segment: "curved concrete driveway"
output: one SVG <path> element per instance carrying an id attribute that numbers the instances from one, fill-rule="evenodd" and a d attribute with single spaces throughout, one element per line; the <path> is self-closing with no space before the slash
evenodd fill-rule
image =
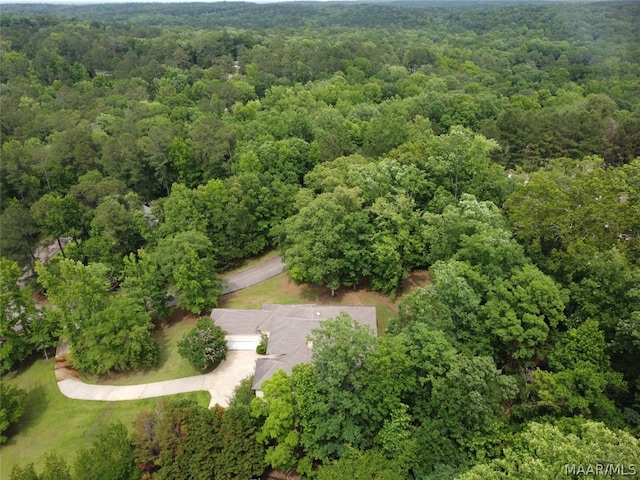
<path id="1" fill-rule="evenodd" d="M 58 386 L 63 395 L 69 398 L 84 400 L 113 401 L 132 400 L 199 391 L 208 391 L 211 395 L 210 407 L 216 404 L 226 407 L 235 387 L 241 380 L 254 373 L 256 360 L 258 356 L 254 351 L 229 351 L 226 359 L 213 371 L 206 374 L 159 382 L 128 386 L 97 385 L 87 384 L 75 377 L 69 376 L 57 382 Z"/>
<path id="2" fill-rule="evenodd" d="M 245 269 L 223 276 L 224 284 L 222 294 L 227 294 L 262 282 L 283 272 L 285 266 L 281 257 L 277 255 L 266 260 L 261 263 Z"/>
<path id="3" fill-rule="evenodd" d="M 65 374 L 59 370 L 55 371 L 60 377 L 57 383 L 62 394 L 69 398 L 84 400 L 115 401 L 148 398 L 198 391 L 209 391 L 211 395 L 210 407 L 216 404 L 226 407 L 235 387 L 241 380 L 254 373 L 255 365 L 258 355 L 253 351 L 229 351 L 226 359 L 213 371 L 207 374 L 159 382 L 127 386 L 119 386 L 86 384 L 74 376 Z M 280 256 L 274 256 L 257 265 L 224 276 L 225 283 L 222 294 L 230 293 L 259 283 L 280 274 L 284 269 L 284 264 Z"/>

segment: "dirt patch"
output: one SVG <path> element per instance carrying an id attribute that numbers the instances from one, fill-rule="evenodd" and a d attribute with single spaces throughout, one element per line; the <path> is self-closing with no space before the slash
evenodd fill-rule
<path id="1" fill-rule="evenodd" d="M 56 383 L 69 378 L 80 378 L 72 363 L 69 353 L 69 346 L 66 342 L 61 344 L 56 351 L 55 362 L 55 367 L 54 365 Z"/>
<path id="2" fill-rule="evenodd" d="M 400 296 L 412 292 L 418 288 L 425 286 L 431 283 L 430 278 L 428 270 L 419 270 L 413 271 L 403 283 L 400 290 Z"/>

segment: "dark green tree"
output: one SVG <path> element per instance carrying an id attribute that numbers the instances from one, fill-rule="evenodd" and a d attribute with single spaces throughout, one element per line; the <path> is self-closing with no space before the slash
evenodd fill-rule
<path id="1" fill-rule="evenodd" d="M 54 450 L 46 455 L 44 463 L 44 468 L 39 476 L 39 480 L 72 480 L 70 469 L 66 461 L 58 454 Z"/>
<path id="2" fill-rule="evenodd" d="M 368 246 L 371 230 L 366 213 L 363 209 L 359 190 L 338 188 L 334 192 L 322 194 L 306 203 L 296 215 L 286 220 L 283 227 L 282 251 L 292 279 L 328 287 L 332 293 L 342 285 L 349 286 L 356 285 L 361 278 L 368 275 L 370 265 Z M 303 200 L 300 196 L 301 205 Z"/>
<path id="3" fill-rule="evenodd" d="M 501 374 L 490 357 L 469 357 L 460 354 L 453 360 L 447 373 L 433 382 L 433 390 L 429 404 L 431 411 L 429 417 L 424 419 L 418 433 L 418 442 L 422 447 L 419 462 L 423 468 L 434 467 L 439 464 L 458 465 L 464 464 L 479 455 L 492 455 L 502 442 L 502 429 L 505 423 L 504 410 L 505 403 L 515 398 L 517 391 L 515 379 Z"/>
<path id="4" fill-rule="evenodd" d="M 25 412 L 26 404 L 26 391 L 5 383 L 4 381 L 0 381 L 0 444 L 5 443 L 9 438 L 5 435 L 10 426 L 18 421 Z"/>
<path id="5" fill-rule="evenodd" d="M 313 330 L 309 338 L 312 343 L 313 379 L 315 386 L 306 395 L 317 396 L 317 403 L 310 404 L 305 401 L 301 404 L 301 421 L 304 431 L 302 443 L 309 455 L 317 459 L 339 457 L 348 445 L 359 448 L 371 445 L 373 438 L 371 434 L 369 418 L 369 406 L 363 397 L 363 385 L 358 382 L 358 375 L 374 349 L 375 339 L 370 327 L 359 323 L 347 314 L 342 313 L 334 319 L 325 320 L 319 329 Z"/>
<path id="6" fill-rule="evenodd" d="M 33 463 L 30 463 L 21 468 L 19 465 L 14 465 L 11 472 L 10 480 L 39 480 L 39 477 L 36 472 Z"/>
<path id="7" fill-rule="evenodd" d="M 29 289 L 20 287 L 18 283 L 22 273 L 16 262 L 0 257 L 0 372 L 6 372 L 16 363 L 24 359 L 33 350 L 30 334 L 31 324 L 35 317 L 40 315 L 36 308 Z"/>
<path id="8" fill-rule="evenodd" d="M 44 234 L 54 236 L 64 257 L 64 250 L 61 241 L 62 237 L 69 236 L 76 238 L 82 235 L 86 230 L 81 206 L 75 198 L 69 195 L 63 197 L 56 194 L 46 194 L 31 206 L 31 210 L 34 220 Z"/>
<path id="9" fill-rule="evenodd" d="M 25 260 L 32 264 L 35 262 L 35 251 L 37 244 L 39 230 L 29 210 L 19 203 L 15 202 L 5 206 L 0 217 L 0 231 L 3 233 L 0 236 L 0 249 L 3 257 L 14 260 L 22 264 L 26 263 Z"/>
<path id="10" fill-rule="evenodd" d="M 178 180 L 190 188 L 195 188 L 200 182 L 202 175 L 201 169 L 196 161 L 195 155 L 191 147 L 183 140 L 179 138 L 174 138 L 170 146 L 168 154 L 168 160 L 178 174 Z"/>
<path id="11" fill-rule="evenodd" d="M 536 370 L 535 375 L 535 382 L 532 386 L 539 407 L 543 410 L 559 416 L 572 416 L 579 415 L 616 424 L 620 422 L 619 413 L 613 400 L 608 393 L 622 390 L 626 390 L 627 386 L 621 374 L 611 369 L 609 357 L 606 352 L 605 338 L 596 320 L 587 320 L 578 327 L 570 329 L 561 336 L 558 343 L 549 355 L 549 365 L 552 371 Z"/>
<path id="12" fill-rule="evenodd" d="M 73 474 L 74 480 L 134 480 L 140 478 L 140 473 L 134 462 L 133 453 L 133 448 L 129 440 L 127 428 L 121 423 L 113 423 L 93 441 L 91 447 L 82 449 L 77 452 L 74 463 Z"/>
<path id="13" fill-rule="evenodd" d="M 181 479 L 194 478 L 203 480 L 215 478 L 217 460 L 221 450 L 220 428 L 225 411 L 218 407 L 211 409 L 197 405 L 194 401 L 165 401 L 153 412 L 145 410 L 139 413 L 135 421 L 132 437 L 133 453 L 136 464 L 143 474 L 148 476 L 152 475 L 160 479 Z"/>
<path id="14" fill-rule="evenodd" d="M 221 283 L 215 272 L 215 258 L 213 254 L 213 246 L 210 240 L 202 233 L 191 230 L 188 230 L 160 240 L 156 248 L 151 253 L 151 263 L 146 266 L 151 270 L 156 264 L 165 281 L 166 290 L 175 294 L 178 306 L 189 310 L 197 314 L 204 310 L 217 305 L 217 298 L 221 291 Z"/>
<path id="15" fill-rule="evenodd" d="M 74 365 L 78 368 L 97 374 L 103 374 L 113 370 L 120 371 L 151 367 L 156 364 L 158 357 L 158 346 L 150 334 L 153 327 L 149 313 L 136 300 L 126 296 L 116 296 L 110 298 L 105 308 L 84 320 L 72 342 L 71 349 Z"/>
<path id="16" fill-rule="evenodd" d="M 322 466 L 318 470 L 316 478 L 320 480 L 339 480 L 347 478 L 355 480 L 375 479 L 376 480 L 392 480 L 400 478 L 410 478 L 411 474 L 407 464 L 403 465 L 401 461 L 388 459 L 381 451 L 376 449 L 361 451 L 351 448 L 341 458 L 337 460 Z"/>
<path id="17" fill-rule="evenodd" d="M 264 446 L 256 438 L 257 429 L 256 419 L 251 416 L 251 408 L 246 405 L 236 405 L 226 409 L 220 428 L 220 434 L 221 450 L 216 462 L 216 470 L 215 477 L 224 480 L 230 480 L 242 478 L 254 478 L 260 476 L 266 468 Z"/>

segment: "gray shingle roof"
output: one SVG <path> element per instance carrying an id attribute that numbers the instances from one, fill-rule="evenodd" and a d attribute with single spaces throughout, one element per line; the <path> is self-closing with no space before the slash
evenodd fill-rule
<path id="1" fill-rule="evenodd" d="M 211 313 L 211 317 L 217 325 L 229 334 L 235 335 L 244 334 L 250 334 L 264 332 L 268 332 L 270 328 L 271 312 L 260 310 L 246 310 L 224 309 L 213 309 Z"/>
<path id="2" fill-rule="evenodd" d="M 319 328 L 320 322 L 329 318 L 334 318 L 343 312 L 347 313 L 360 323 L 369 325 L 377 336 L 376 312 L 374 307 L 347 306 L 287 305 L 266 304 L 259 310 L 213 309 L 211 316 L 215 323 L 228 333 L 238 335 L 242 334 L 267 333 L 269 337 L 267 357 L 258 359 L 254 376 L 253 389 L 259 390 L 263 382 L 281 369 L 290 374 L 294 365 L 311 362 L 311 351 L 307 345 L 307 338 L 313 329 Z"/>

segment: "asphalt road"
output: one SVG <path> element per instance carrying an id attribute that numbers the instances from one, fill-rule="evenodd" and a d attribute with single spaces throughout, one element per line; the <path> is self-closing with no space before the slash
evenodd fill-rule
<path id="1" fill-rule="evenodd" d="M 224 284 L 222 294 L 227 294 L 260 283 L 281 273 L 284 269 L 284 264 L 280 256 L 276 256 L 268 259 L 261 263 L 245 269 L 223 276 Z"/>

